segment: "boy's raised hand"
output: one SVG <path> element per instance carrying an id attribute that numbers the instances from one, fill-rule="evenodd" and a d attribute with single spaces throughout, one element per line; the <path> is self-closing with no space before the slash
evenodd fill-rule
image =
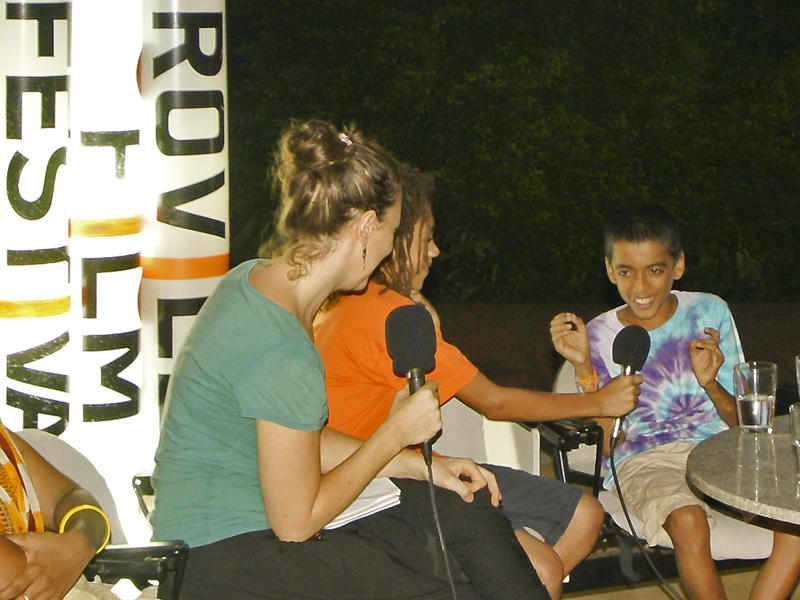
<path id="1" fill-rule="evenodd" d="M 575 366 L 579 377 L 591 373 L 590 349 L 587 328 L 582 319 L 575 314 L 565 312 L 557 315 L 550 321 L 550 334 L 553 345 L 557 352 Z M 580 373 L 580 366 L 589 368 L 589 373 Z"/>
<path id="2" fill-rule="evenodd" d="M 705 389 L 711 384 L 716 381 L 717 374 L 724 361 L 724 356 L 719 347 L 720 333 L 716 330 L 707 326 L 703 331 L 710 337 L 696 339 L 689 343 L 689 351 L 692 368 L 698 383 Z"/>

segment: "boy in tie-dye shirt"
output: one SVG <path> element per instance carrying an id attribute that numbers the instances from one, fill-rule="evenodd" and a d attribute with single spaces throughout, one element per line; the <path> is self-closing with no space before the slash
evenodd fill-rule
<path id="1" fill-rule="evenodd" d="M 551 321 L 551 335 L 555 348 L 575 366 L 578 383 L 586 393 L 604 385 L 621 371 L 612 356 L 613 340 L 623 327 L 636 324 L 647 330 L 652 345 L 641 373 L 643 379 L 636 408 L 624 418 L 614 455 L 620 488 L 630 513 L 644 523 L 640 533 L 652 546 L 671 539 L 682 583 L 692 599 L 725 599 L 725 592 L 710 552 L 710 531 L 714 524 L 709 507 L 690 490 L 685 478 L 686 462 L 689 452 L 699 442 L 738 423 L 732 393 L 732 366 L 744 358 L 733 318 L 725 302 L 712 294 L 672 291 L 673 282 L 683 276 L 685 261 L 676 221 L 664 207 L 639 203 L 616 212 L 606 224 L 604 239 L 606 272 L 626 304 L 594 318 L 587 326 L 573 313 L 561 313 Z M 775 531 L 772 554 L 760 571 L 750 595 L 750 600 L 788 597 L 800 573 L 800 538 L 796 529 Z M 612 419 L 599 419 L 608 442 L 613 423 Z M 610 474 L 604 484 L 610 488 L 613 482 Z"/>
<path id="2" fill-rule="evenodd" d="M 649 354 L 640 373 L 643 377 L 636 409 L 627 415 L 622 423 L 623 436 L 614 451 L 615 464 L 618 468 L 627 458 L 649 449 L 674 442 L 698 443 L 717 433 L 728 429 L 728 425 L 695 375 L 689 350 L 690 345 L 696 338 L 709 338 L 704 329 L 710 328 L 719 333 L 718 345 L 724 359 L 717 372 L 715 385 L 722 387 L 729 396 L 732 392 L 733 366 L 744 358 L 734 321 L 726 303 L 717 296 L 704 293 L 673 291 L 671 296 L 677 300 L 674 312 L 668 320 L 654 329 L 648 331 L 651 343 Z M 600 388 L 620 373 L 620 366 L 615 364 L 612 357 L 612 345 L 617 334 L 628 324 L 622 321 L 619 314 L 625 307 L 619 307 L 596 317 L 587 326 L 592 356 L 592 363 L 598 376 Z M 609 469 L 604 482 L 606 489 L 613 486 L 612 474 Z"/>
<path id="3" fill-rule="evenodd" d="M 742 351 L 734 321 L 724 301 L 710 294 L 672 291 L 673 282 L 683 276 L 685 260 L 675 219 L 665 208 L 641 203 L 613 214 L 605 229 L 605 263 L 608 277 L 626 304 L 594 318 L 587 326 L 574 313 L 557 314 L 551 323 L 551 335 L 556 349 L 575 366 L 580 386 L 586 391 L 604 385 L 621 371 L 612 358 L 612 344 L 617 333 L 627 325 L 639 325 L 648 331 L 652 344 L 641 374 L 644 378 L 636 408 L 624 418 L 614 456 L 621 490 L 629 511 L 644 523 L 640 534 L 652 545 L 672 540 L 681 579 L 691 598 L 725 598 L 725 592 L 710 553 L 710 530 L 714 523 L 707 505 L 690 490 L 684 477 L 687 455 L 697 443 L 737 423 L 735 401 L 731 394 L 733 364 L 742 360 Z M 613 420 L 601 420 L 608 440 Z M 610 488 L 610 475 L 605 483 Z"/>

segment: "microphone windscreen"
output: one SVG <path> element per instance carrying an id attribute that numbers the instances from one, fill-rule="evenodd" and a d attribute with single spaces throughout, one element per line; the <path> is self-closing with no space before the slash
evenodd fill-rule
<path id="1" fill-rule="evenodd" d="M 432 317 L 425 307 L 416 304 L 401 306 L 394 309 L 388 316 L 386 320 L 386 341 L 389 354 L 393 359 L 393 369 L 396 374 L 403 376 L 407 375 L 412 369 L 421 369 L 429 373 L 435 366 L 436 336 Z"/>
<path id="2" fill-rule="evenodd" d="M 633 371 L 637 372 L 641 370 L 647 358 L 650 347 L 650 338 L 648 333 L 643 327 L 636 325 L 629 325 L 620 330 L 613 341 L 612 352 L 613 362 L 619 365 L 631 367 Z"/>

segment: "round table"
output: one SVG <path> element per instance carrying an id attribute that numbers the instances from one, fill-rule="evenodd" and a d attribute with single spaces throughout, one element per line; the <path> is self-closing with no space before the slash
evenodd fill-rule
<path id="1" fill-rule="evenodd" d="M 707 496 L 739 510 L 783 522 L 800 524 L 800 483 L 796 474 L 795 459 L 789 435 L 788 416 L 781 416 L 774 419 L 774 431 L 770 434 L 765 432 L 753 433 L 736 427 L 716 435 L 697 445 L 689 455 L 687 465 L 687 480 Z"/>

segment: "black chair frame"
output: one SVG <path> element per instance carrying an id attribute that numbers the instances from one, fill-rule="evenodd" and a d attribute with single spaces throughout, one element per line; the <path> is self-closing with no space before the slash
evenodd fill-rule
<path id="1" fill-rule="evenodd" d="M 91 561 L 84 571 L 86 578 L 92 581 L 96 575 L 105 583 L 115 583 L 122 579 L 128 579 L 140 590 L 154 584 L 158 586 L 157 597 L 162 600 L 178 600 L 185 566 L 188 555 L 188 547 L 183 541 L 174 542 L 152 542 L 144 546 L 116 545 L 109 545 Z"/>

